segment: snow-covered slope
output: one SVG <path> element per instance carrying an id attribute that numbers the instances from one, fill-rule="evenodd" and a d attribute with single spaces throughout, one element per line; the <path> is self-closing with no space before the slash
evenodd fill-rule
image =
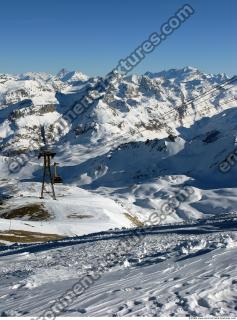
<path id="1" fill-rule="evenodd" d="M 220 227 L 208 225 L 190 228 L 174 229 L 165 228 L 162 233 L 158 227 L 143 234 L 138 246 L 131 235 L 113 233 L 93 235 L 89 237 L 76 238 L 42 245 L 15 246 L 0 253 L 0 277 L 1 281 L 0 296 L 0 316 L 43 316 L 53 318 L 53 316 L 151 316 L 236 317 L 237 255 L 236 220 L 234 224 Z"/>

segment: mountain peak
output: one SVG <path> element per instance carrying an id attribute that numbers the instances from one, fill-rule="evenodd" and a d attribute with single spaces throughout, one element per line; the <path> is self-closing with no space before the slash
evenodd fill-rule
<path id="1" fill-rule="evenodd" d="M 149 77 L 152 78 L 162 77 L 169 78 L 176 78 L 180 75 L 188 74 L 193 73 L 198 73 L 200 72 L 197 68 L 189 66 L 186 66 L 182 68 L 174 68 L 166 70 L 165 70 L 158 72 L 149 72 L 149 71 L 144 74 L 144 75 Z"/>
<path id="2" fill-rule="evenodd" d="M 82 81 L 86 81 L 88 80 L 88 76 L 79 71 L 80 70 L 74 71 L 69 71 L 65 68 L 61 69 L 57 75 L 57 76 L 61 81 L 66 82 L 73 82 Z"/>
<path id="3" fill-rule="evenodd" d="M 67 74 L 69 73 L 69 70 L 65 69 L 67 68 L 62 68 L 57 74 L 56 76 L 61 79 L 62 78 Z"/>

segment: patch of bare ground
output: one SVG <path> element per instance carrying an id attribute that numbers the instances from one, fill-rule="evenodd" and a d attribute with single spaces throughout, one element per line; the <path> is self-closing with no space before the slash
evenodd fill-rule
<path id="1" fill-rule="evenodd" d="M 1 209 L 0 213 L 0 217 L 2 218 L 9 219 L 23 219 L 29 221 L 44 221 L 52 219 L 52 217 L 48 211 L 44 208 L 42 204 L 34 203 L 32 204 L 28 204 L 20 207 L 14 208 L 9 208 Z"/>
<path id="2" fill-rule="evenodd" d="M 46 234 L 42 233 L 34 232 L 19 230 L 11 230 L 9 231 L 0 231 L 0 240 L 6 241 L 14 243 L 25 243 L 42 242 L 46 242 L 52 240 L 58 240 L 63 239 L 63 237 L 56 234 Z"/>
<path id="3" fill-rule="evenodd" d="M 93 216 L 91 215 L 85 215 L 73 213 L 69 215 L 68 214 L 67 218 L 71 218 L 82 219 L 89 218 L 93 218 Z"/>
<path id="4" fill-rule="evenodd" d="M 138 227 L 142 227 L 144 226 L 143 222 L 142 222 L 136 217 L 129 214 L 125 212 L 126 213 L 124 213 L 127 218 L 136 226 Z"/>

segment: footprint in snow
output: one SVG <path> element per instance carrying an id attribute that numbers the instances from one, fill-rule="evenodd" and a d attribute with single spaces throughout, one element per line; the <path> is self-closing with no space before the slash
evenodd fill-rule
<path id="1" fill-rule="evenodd" d="M 86 313 L 86 309 L 82 308 L 78 308 L 80 309 L 77 309 L 77 313 L 78 312 L 82 314 Z"/>
<path id="2" fill-rule="evenodd" d="M 132 310 L 126 303 L 124 304 L 121 306 L 120 306 L 114 310 L 111 312 L 113 312 L 113 316 L 118 316 L 120 317 L 125 315 L 131 312 Z"/>
<path id="3" fill-rule="evenodd" d="M 199 305 L 200 306 L 206 308 L 210 308 L 210 306 L 207 300 L 203 298 L 198 299 L 197 301 Z"/>

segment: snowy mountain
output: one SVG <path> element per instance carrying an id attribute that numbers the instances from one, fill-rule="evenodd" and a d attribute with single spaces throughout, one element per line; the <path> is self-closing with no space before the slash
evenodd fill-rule
<path id="1" fill-rule="evenodd" d="M 192 123 L 204 115 L 215 114 L 221 108 L 225 109 L 232 106 L 233 102 L 228 103 L 228 99 L 234 95 L 233 88 L 224 93 L 220 90 L 216 90 L 204 99 L 198 99 L 195 103 L 186 105 L 185 102 L 200 95 L 216 86 L 228 81 L 228 77 L 222 74 L 218 75 L 206 75 L 196 69 L 188 67 L 178 70 L 171 70 L 154 74 L 149 73 L 141 76 L 131 76 L 121 79 L 99 95 L 99 99 L 95 100 L 93 105 L 71 123 L 67 123 L 68 130 L 64 130 L 67 135 L 63 138 L 73 144 L 99 145 L 103 142 L 123 137 L 128 141 L 134 136 L 151 138 L 168 136 L 170 133 L 177 134 L 176 128 L 185 122 Z M 61 116 L 87 94 L 89 88 L 98 94 L 96 86 L 100 78 L 88 78 L 79 72 L 72 72 L 62 69 L 56 77 L 50 75 L 30 73 L 12 78 L 7 75 L 1 75 L 6 81 L 0 85 L 1 108 L 0 118 L 3 131 L 1 137 L 5 138 L 1 146 L 6 155 L 15 151 L 20 152 L 27 148 L 28 133 L 33 134 L 28 124 L 38 127 L 42 124 L 49 127 Z M 55 131 L 53 139 L 59 140 L 61 134 Z M 168 121 L 163 120 L 168 115 Z"/>
<path id="2" fill-rule="evenodd" d="M 206 74 L 193 67 L 184 68 L 124 77 L 114 72 L 109 74 L 107 83 L 102 77 L 88 77 L 80 72 L 63 69 L 56 75 L 32 72 L 18 75 L 0 74 L 0 276 L 1 280 L 0 299 L 0 316 L 42 316 L 46 315 L 83 316 L 236 316 L 236 249 L 237 185 L 235 177 L 237 173 L 237 108 L 237 88 L 236 77 L 231 78 L 223 74 Z M 57 199 L 53 201 L 50 185 L 46 183 L 44 199 L 40 199 L 42 172 L 42 159 L 38 159 L 39 150 L 42 145 L 41 126 L 44 126 L 47 141 L 57 154 L 52 161 L 58 163 L 58 173 L 64 182 L 54 185 Z M 80 295 L 71 292 L 78 280 L 90 282 Z M 84 103 L 76 117 L 73 110 Z M 62 308 L 57 303 L 62 300 L 64 304 Z M 69 298 L 64 295 L 69 292 L 73 295 Z"/>
<path id="3" fill-rule="evenodd" d="M 62 69 L 61 69 L 57 75 L 57 79 L 58 77 L 61 81 L 74 84 L 87 81 L 88 80 L 88 76 L 79 71 L 68 71 L 68 70 L 64 68 Z"/>

